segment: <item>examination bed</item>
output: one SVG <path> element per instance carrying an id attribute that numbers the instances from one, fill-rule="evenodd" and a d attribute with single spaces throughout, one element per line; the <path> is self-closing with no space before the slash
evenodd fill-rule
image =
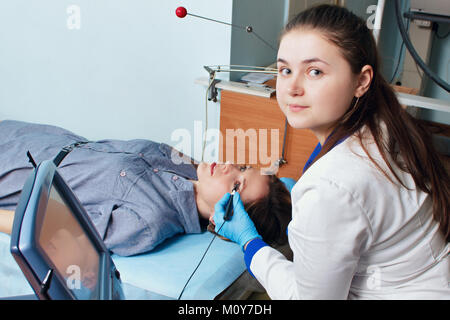
<path id="1" fill-rule="evenodd" d="M 250 276 L 246 269 L 241 248 L 236 244 L 216 238 L 196 271 L 183 291 L 184 286 L 197 266 L 213 237 L 208 231 L 198 234 L 179 235 L 166 240 L 151 252 L 129 257 L 106 254 L 107 259 L 111 261 L 106 271 L 100 272 L 106 280 L 109 276 L 109 271 L 117 269 L 120 275 L 122 298 L 129 299 L 177 299 L 182 291 L 181 299 L 234 299 L 247 298 L 250 293 L 264 291 L 254 278 Z M 49 233 L 45 226 L 49 219 L 50 202 L 57 199 L 66 204 L 68 214 L 75 217 L 79 224 L 92 240 L 94 228 L 82 220 L 88 215 L 76 208 L 79 203 L 70 189 L 56 172 L 56 168 L 50 160 L 38 166 L 34 173 L 25 184 L 15 217 L 12 236 L 0 232 L 0 298 L 33 296 L 44 282 L 43 276 L 35 276 L 40 272 L 39 268 L 59 272 L 59 268 L 54 260 L 52 265 L 48 260 L 49 252 L 44 249 L 42 236 Z M 45 267 L 38 266 L 35 256 L 44 261 Z M 96 233 L 96 241 L 107 251 Z M 27 243 L 19 245 L 19 240 L 28 239 Z M 58 215 L 63 212 L 58 206 Z M 105 263 L 100 261 L 101 269 Z M 24 254 L 31 251 L 33 255 Z M 44 198 L 45 206 L 41 205 Z M 72 252 L 66 257 L 72 257 Z M 59 194 L 54 198 L 53 193 Z"/>
<path id="2" fill-rule="evenodd" d="M 125 299 L 177 299 L 184 285 L 200 260 L 212 236 L 209 232 L 196 235 L 181 235 L 168 240 L 152 252 L 136 256 L 128 257 L 112 256 L 114 262 L 120 273 Z M 200 266 L 188 284 L 181 299 L 245 299 L 253 292 L 264 292 L 260 285 L 246 271 L 242 250 L 237 245 L 216 238 Z M 34 294 L 32 289 L 10 252 L 10 236 L 0 232 L 0 298 Z"/>

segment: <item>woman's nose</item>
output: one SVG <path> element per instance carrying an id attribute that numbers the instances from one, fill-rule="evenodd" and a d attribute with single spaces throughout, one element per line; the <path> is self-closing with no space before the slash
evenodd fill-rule
<path id="1" fill-rule="evenodd" d="M 291 79 L 289 79 L 289 81 L 287 89 L 289 95 L 294 96 L 302 95 L 304 94 L 304 90 L 302 81 L 299 76 L 295 77 L 291 77 Z"/>

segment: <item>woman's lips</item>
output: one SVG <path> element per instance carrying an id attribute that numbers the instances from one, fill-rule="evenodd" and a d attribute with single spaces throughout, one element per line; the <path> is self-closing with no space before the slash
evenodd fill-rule
<path id="1" fill-rule="evenodd" d="M 210 167 L 211 173 L 211 175 L 213 175 L 215 166 L 217 165 L 216 162 L 213 162 Z"/>
<path id="2" fill-rule="evenodd" d="M 289 104 L 288 106 L 290 110 L 296 112 L 309 108 L 308 106 L 304 106 L 293 104 Z"/>

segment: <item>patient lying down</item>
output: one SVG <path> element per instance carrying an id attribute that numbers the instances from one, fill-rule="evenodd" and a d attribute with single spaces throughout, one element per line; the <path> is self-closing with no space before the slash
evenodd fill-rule
<path id="1" fill-rule="evenodd" d="M 230 164 L 203 163 L 197 164 L 168 145 L 146 140 L 139 139 L 130 141 L 108 140 L 87 143 L 74 149 L 59 165 L 59 172 L 74 192 L 84 207 L 108 249 L 117 254 L 127 256 L 150 251 L 166 239 L 181 233 L 200 233 L 214 214 L 214 205 L 238 183 L 242 201 L 260 234 L 269 244 L 283 244 L 287 242 L 286 229 L 291 217 L 290 195 L 282 182 L 274 175 L 261 175 L 259 170 L 255 168 Z M 0 126 L 0 209 L 0 232 L 11 233 L 13 215 L 23 186 L 32 169 L 25 152 L 30 151 L 37 163 L 54 158 L 64 146 L 86 139 L 64 129 L 52 126 L 13 121 L 1 121 Z"/>

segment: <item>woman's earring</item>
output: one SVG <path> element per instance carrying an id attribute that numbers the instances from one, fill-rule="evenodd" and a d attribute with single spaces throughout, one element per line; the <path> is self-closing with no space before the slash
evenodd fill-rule
<path id="1" fill-rule="evenodd" d="M 352 109 L 355 110 L 359 101 L 360 97 L 357 97 L 357 99 Z"/>
<path id="2" fill-rule="evenodd" d="M 359 102 L 360 97 L 357 97 L 356 101 L 355 102 L 351 108 L 349 110 L 343 117 L 341 121 L 341 123 L 345 123 L 352 115 L 356 110 L 358 102 Z"/>

